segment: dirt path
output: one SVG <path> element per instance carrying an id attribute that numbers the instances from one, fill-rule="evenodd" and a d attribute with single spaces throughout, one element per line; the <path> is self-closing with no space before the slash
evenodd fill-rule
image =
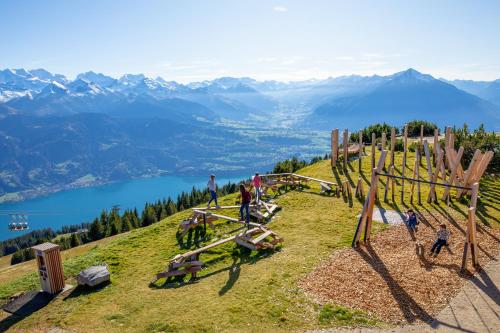
<path id="1" fill-rule="evenodd" d="M 396 333 L 431 332 L 462 332 L 487 333 L 500 332 L 500 292 L 497 286 L 500 285 L 500 262 L 497 257 L 487 265 L 482 272 L 475 275 L 464 287 L 461 291 L 435 318 L 430 324 L 421 324 L 403 326 L 385 330 L 363 328 L 357 329 L 332 329 L 313 331 L 316 333 L 331 333 L 335 332 L 344 333 L 385 333 L 392 332 Z"/>

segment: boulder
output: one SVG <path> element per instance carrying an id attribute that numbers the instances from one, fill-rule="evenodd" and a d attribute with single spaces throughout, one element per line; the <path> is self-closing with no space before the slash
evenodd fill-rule
<path id="1" fill-rule="evenodd" d="M 110 273 L 106 265 L 99 265 L 97 266 L 93 266 L 86 269 L 80 272 L 77 277 L 77 281 L 79 285 L 85 285 L 93 287 L 102 283 L 110 281 Z"/>

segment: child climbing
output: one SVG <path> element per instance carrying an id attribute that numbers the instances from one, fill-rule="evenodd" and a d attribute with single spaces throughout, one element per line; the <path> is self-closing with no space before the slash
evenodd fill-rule
<path id="1" fill-rule="evenodd" d="M 260 173 L 255 173 L 255 174 L 252 180 L 252 184 L 255 190 L 255 197 L 256 203 L 259 203 L 261 195 L 261 186 L 262 180 L 259 174 Z"/>
<path id="2" fill-rule="evenodd" d="M 430 254 L 430 255 L 434 254 L 435 258 L 438 255 L 443 245 L 446 245 L 450 235 L 450 233 L 447 229 L 445 224 L 440 224 L 440 228 L 437 233 L 437 239 L 434 243 L 431 249 Z"/>
<path id="3" fill-rule="evenodd" d="M 240 210 L 240 219 L 241 221 L 245 220 L 248 230 L 250 226 L 250 220 L 249 207 L 251 200 L 251 193 L 247 190 L 243 184 L 240 184 L 241 203 Z M 244 219 L 243 212 L 245 210 L 245 217 Z"/>
<path id="4" fill-rule="evenodd" d="M 209 201 L 208 200 L 207 208 L 210 208 L 210 205 L 212 201 L 215 201 L 215 208 L 220 208 L 217 201 L 217 192 L 216 194 L 217 189 L 217 185 L 215 180 L 215 176 L 216 175 L 212 174 L 207 184 L 207 187 L 210 193 L 211 197 Z"/>
<path id="5" fill-rule="evenodd" d="M 418 231 L 417 230 L 417 225 L 418 223 L 417 218 L 415 212 L 411 209 L 410 208 L 407 212 L 407 219 L 408 227 L 414 232 Z"/>

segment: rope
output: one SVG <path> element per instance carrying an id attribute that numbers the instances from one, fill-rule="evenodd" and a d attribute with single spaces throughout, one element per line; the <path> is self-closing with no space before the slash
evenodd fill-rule
<path id="1" fill-rule="evenodd" d="M 377 173 L 379 172 L 375 173 L 380 176 L 384 176 L 399 179 L 412 181 L 424 183 L 437 185 L 447 187 L 460 189 L 467 190 L 471 190 L 471 188 L 469 187 L 465 187 L 461 186 L 451 185 L 440 183 L 429 181 L 412 178 L 399 176 L 395 175 L 392 175 L 384 173 Z"/>

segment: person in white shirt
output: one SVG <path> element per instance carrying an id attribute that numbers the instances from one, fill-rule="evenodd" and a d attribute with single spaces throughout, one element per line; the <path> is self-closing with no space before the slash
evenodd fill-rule
<path id="1" fill-rule="evenodd" d="M 445 224 L 440 224 L 440 228 L 437 233 L 437 239 L 434 243 L 431 249 L 430 254 L 430 255 L 434 254 L 434 256 L 437 256 L 440 252 L 442 246 L 446 245 L 450 236 L 450 231 L 448 231 Z"/>
<path id="2" fill-rule="evenodd" d="M 215 201 L 215 208 L 220 208 L 217 201 L 217 185 L 215 181 L 215 175 L 212 174 L 207 184 L 207 187 L 210 193 L 211 197 L 208 203 L 207 208 L 210 208 L 210 205 L 212 201 Z"/>

